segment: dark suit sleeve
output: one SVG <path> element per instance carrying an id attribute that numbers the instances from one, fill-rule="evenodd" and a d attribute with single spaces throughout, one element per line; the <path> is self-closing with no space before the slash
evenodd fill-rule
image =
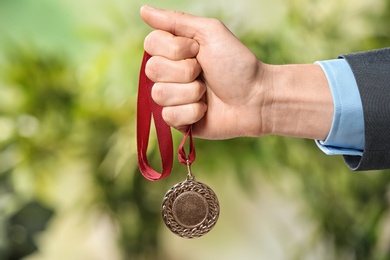
<path id="1" fill-rule="evenodd" d="M 390 48 L 371 51 L 340 56 L 346 60 L 352 69 L 358 86 L 362 102 L 364 117 L 365 141 L 365 148 L 362 156 L 344 156 L 344 159 L 351 169 L 356 170 L 363 170 L 386 169 L 390 168 Z"/>

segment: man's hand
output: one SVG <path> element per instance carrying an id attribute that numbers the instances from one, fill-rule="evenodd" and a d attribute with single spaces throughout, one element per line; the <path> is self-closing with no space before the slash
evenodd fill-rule
<path id="1" fill-rule="evenodd" d="M 240 136 L 257 136 L 265 134 L 267 130 L 262 119 L 263 115 L 262 111 L 266 106 L 265 100 L 272 100 L 272 90 L 264 90 L 262 86 L 263 65 L 249 49 L 245 46 L 218 20 L 193 16 L 175 11 L 169 11 L 159 10 L 144 6 L 141 10 L 141 15 L 145 22 L 157 30 L 149 34 L 145 40 L 145 50 L 152 56 L 146 67 L 146 75 L 155 82 L 152 93 L 153 100 L 163 106 L 163 118 L 169 125 L 183 131 L 192 123 L 195 136 L 210 139 L 222 139 Z"/>
<path id="2" fill-rule="evenodd" d="M 259 136 L 267 134 L 275 134 L 324 140 L 329 132 L 333 116 L 333 103 L 326 77 L 319 66 L 315 64 L 278 66 L 264 64 L 245 46 L 218 20 L 194 16 L 182 12 L 161 10 L 145 6 L 141 8 L 141 16 L 145 22 L 155 29 L 145 39 L 144 48 L 152 57 L 146 65 L 146 74 L 155 84 L 152 90 L 152 98 L 163 107 L 163 118 L 170 125 L 183 132 L 192 124 L 194 136 L 209 139 L 223 139 L 241 136 Z"/>

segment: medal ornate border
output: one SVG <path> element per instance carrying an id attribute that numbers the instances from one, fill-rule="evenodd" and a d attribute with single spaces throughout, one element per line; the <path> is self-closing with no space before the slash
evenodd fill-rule
<path id="1" fill-rule="evenodd" d="M 164 197 L 162 204 L 162 217 L 166 225 L 172 232 L 181 237 L 186 238 L 195 238 L 200 237 L 209 232 L 215 225 L 218 219 L 220 210 L 218 198 L 212 189 L 206 185 L 193 179 L 187 179 L 175 185 L 168 191 Z M 201 223 L 196 226 L 192 228 L 188 228 L 181 225 L 175 220 L 172 209 L 175 201 L 178 196 L 183 193 L 191 191 L 199 194 L 205 198 L 207 202 L 208 208 L 208 215 Z"/>

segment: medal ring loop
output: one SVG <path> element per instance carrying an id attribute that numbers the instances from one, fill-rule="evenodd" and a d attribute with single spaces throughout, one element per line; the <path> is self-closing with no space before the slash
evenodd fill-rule
<path id="1" fill-rule="evenodd" d="M 187 180 L 194 180 L 195 178 L 195 177 L 191 170 L 191 164 L 189 160 L 187 158 L 186 162 L 187 170 L 188 171 L 187 176 Z"/>

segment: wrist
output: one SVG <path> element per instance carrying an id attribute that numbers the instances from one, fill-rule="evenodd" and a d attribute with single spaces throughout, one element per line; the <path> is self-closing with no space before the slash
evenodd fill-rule
<path id="1" fill-rule="evenodd" d="M 319 65 L 311 64 L 305 64 L 303 65 L 268 65 L 266 68 L 263 81 L 267 84 L 272 92 L 272 98 L 271 105 L 265 106 L 264 118 L 266 126 L 264 128 L 266 133 L 286 136 L 324 140 L 327 136 L 331 127 L 333 116 L 333 101 L 329 86 L 325 75 Z"/>
<path id="2" fill-rule="evenodd" d="M 272 71 L 274 66 L 263 63 L 257 59 L 257 64 L 256 68 L 257 73 L 254 79 L 254 83 L 250 88 L 251 90 L 248 99 L 244 102 L 236 112 L 236 115 L 234 119 L 234 125 L 238 128 L 239 132 L 238 136 L 256 137 L 271 134 L 272 122 L 271 124 L 272 118 L 273 94 L 272 81 Z"/>

